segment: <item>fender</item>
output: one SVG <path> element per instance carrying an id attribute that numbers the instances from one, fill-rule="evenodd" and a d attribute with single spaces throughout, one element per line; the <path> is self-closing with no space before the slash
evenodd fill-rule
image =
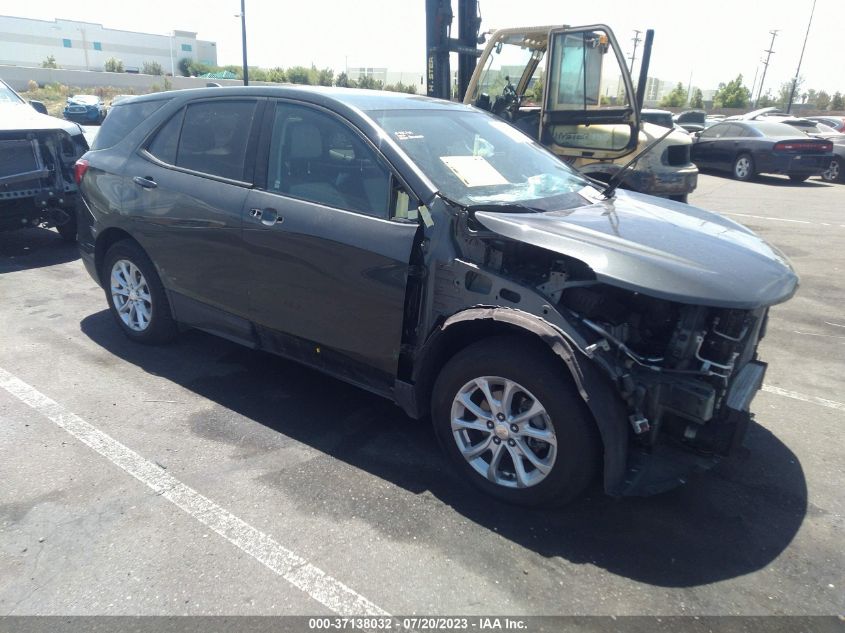
<path id="1" fill-rule="evenodd" d="M 476 321 L 509 326 L 537 336 L 562 360 L 569 371 L 580 395 L 590 410 L 599 430 L 604 450 L 604 490 L 615 497 L 620 495 L 627 464 L 628 442 L 627 410 L 612 384 L 589 359 L 575 349 L 562 332 L 546 320 L 517 309 L 501 307 L 476 307 L 461 311 L 447 318 L 434 332 L 416 356 L 411 384 L 397 380 L 394 392 L 395 401 L 412 417 L 424 417 L 420 404 L 428 400 L 433 379 L 427 382 L 422 378 L 433 375 L 432 368 L 443 360 L 444 346 L 449 337 L 450 329 L 461 323 Z"/>

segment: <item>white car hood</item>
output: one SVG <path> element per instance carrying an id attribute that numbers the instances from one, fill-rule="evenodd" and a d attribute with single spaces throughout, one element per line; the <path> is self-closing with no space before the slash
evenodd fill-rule
<path id="1" fill-rule="evenodd" d="M 0 103 L 0 131 L 7 131 L 30 130 L 34 131 L 47 130 L 63 130 L 70 135 L 77 135 L 82 133 L 80 126 L 75 123 L 37 112 L 29 104 L 15 103 Z"/>

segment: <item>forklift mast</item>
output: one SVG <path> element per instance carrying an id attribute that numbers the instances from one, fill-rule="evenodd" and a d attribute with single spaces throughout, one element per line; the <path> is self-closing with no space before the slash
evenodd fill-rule
<path id="1" fill-rule="evenodd" d="M 457 99 L 462 100 L 474 71 L 477 60 L 481 53 L 477 47 L 481 22 L 479 13 L 478 0 L 458 0 L 459 35 L 457 39 L 451 37 L 451 28 L 454 16 L 452 8 L 452 0 L 426 0 L 427 95 L 447 100 L 453 98 L 451 86 L 450 53 L 458 53 L 458 90 Z"/>

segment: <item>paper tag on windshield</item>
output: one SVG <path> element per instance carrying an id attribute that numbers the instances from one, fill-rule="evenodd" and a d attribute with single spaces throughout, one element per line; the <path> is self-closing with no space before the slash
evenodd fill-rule
<path id="1" fill-rule="evenodd" d="M 494 185 L 507 185 L 508 181 L 482 156 L 445 156 L 440 158 L 458 178 L 468 187 L 478 187 Z"/>
<path id="2" fill-rule="evenodd" d="M 593 187 L 589 185 L 587 185 L 577 192 L 580 195 L 588 201 L 592 203 L 596 203 L 601 202 L 605 200 L 605 198 L 600 191 Z"/>

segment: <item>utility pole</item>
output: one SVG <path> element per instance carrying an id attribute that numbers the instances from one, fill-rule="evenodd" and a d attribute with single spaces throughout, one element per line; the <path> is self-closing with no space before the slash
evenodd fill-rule
<path id="1" fill-rule="evenodd" d="M 773 30 L 769 33 L 773 36 L 768 50 L 764 50 L 767 54 L 766 60 L 762 62 L 764 66 L 764 69 L 754 106 L 756 108 L 761 97 L 767 71 L 771 54 L 774 52 L 773 47 L 775 39 L 779 30 Z"/>
<path id="2" fill-rule="evenodd" d="M 241 0 L 241 11 L 240 15 L 242 23 L 242 35 L 243 57 L 243 85 L 248 86 L 249 84 L 247 54 L 247 40 L 246 29 L 245 6 L 245 0 Z"/>
<path id="3" fill-rule="evenodd" d="M 641 40 L 640 35 L 642 31 L 634 29 L 635 37 L 631 39 L 634 43 L 634 47 L 633 52 L 630 58 L 631 62 L 629 73 L 633 76 L 634 63 L 636 58 L 636 53 L 638 45 Z"/>
<path id="4" fill-rule="evenodd" d="M 816 1 L 817 0 L 813 0 L 813 4 L 803 45 L 795 75 L 791 91 L 787 108 L 787 113 L 789 115 L 797 86 L 797 84 L 804 53 L 812 22 Z"/>

